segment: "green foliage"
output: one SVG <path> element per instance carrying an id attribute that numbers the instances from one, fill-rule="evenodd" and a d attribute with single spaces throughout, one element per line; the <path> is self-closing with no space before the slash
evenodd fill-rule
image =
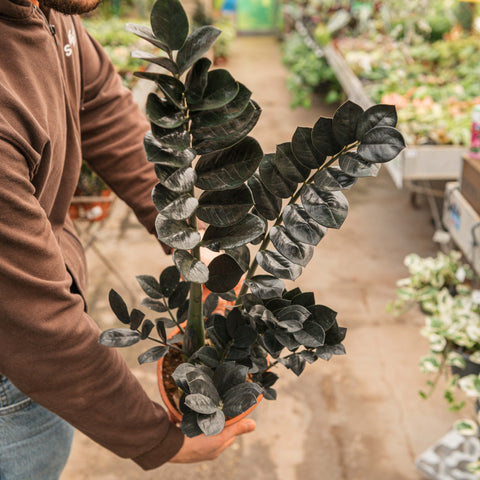
<path id="1" fill-rule="evenodd" d="M 212 63 L 202 56 L 216 40 L 216 29 L 205 26 L 189 34 L 183 10 L 178 0 L 157 0 L 152 11 L 152 29 L 130 25 L 128 29 L 160 49 L 169 61 L 170 74 L 141 72 L 135 75 L 155 82 L 159 91 L 149 97 L 146 110 L 152 129 L 144 136 L 147 159 L 153 163 L 159 182 L 151 195 L 158 212 L 156 227 L 158 239 L 174 249 L 173 266 L 166 268 L 158 279 L 144 274 L 137 278 L 146 296 L 142 304 L 157 312 L 167 312 L 169 317 L 156 319 L 159 345 L 141 355 L 139 362 L 152 361 L 167 354 L 181 339 L 184 361 L 173 375 L 181 391 L 182 430 L 188 436 L 217 434 L 223 429 L 225 418 L 241 414 L 255 404 L 259 394 L 273 400 L 277 395 L 272 387 L 277 377 L 269 370 L 279 363 L 299 376 L 308 363 L 346 353 L 342 344 L 347 330 L 338 325 L 336 312 L 316 302 L 314 294 L 295 288 L 287 290 L 283 279 L 295 280 L 311 260 L 314 248 L 330 228 L 339 229 L 348 214 L 348 201 L 342 192 L 355 184 L 358 177 L 377 175 L 378 164 L 391 160 L 406 146 L 397 129 L 395 108 L 385 105 L 377 105 L 367 110 L 349 101 L 340 106 L 332 118 L 320 117 L 312 128 L 298 127 L 291 140 L 277 145 L 275 153 L 264 154 L 258 142 L 249 135 L 259 119 L 261 108 L 251 97 L 251 92 L 224 69 L 210 69 Z M 129 311 L 117 293 L 110 295 L 111 308 L 123 324 L 130 324 L 130 329 L 113 329 L 102 334 L 101 342 L 109 346 L 125 346 L 153 336 L 154 322 Z M 166 338 L 165 329 L 175 324 L 182 333 L 174 341 Z M 216 310 L 220 297 L 234 302 L 226 308 Z M 256 255 L 251 258 L 249 245 L 259 245 Z M 205 232 L 199 229 L 199 220 L 206 224 Z M 204 286 L 213 292 L 204 297 Z M 266 219 L 276 220 L 271 229 Z M 171 30 L 171 19 L 179 28 Z M 260 266 L 265 273 L 255 274 Z"/>
<path id="2" fill-rule="evenodd" d="M 291 107 L 294 108 L 298 107 L 309 108 L 311 105 L 312 97 L 315 92 L 321 93 L 329 103 L 337 103 L 342 97 L 342 89 L 333 71 L 324 58 L 318 58 L 313 50 L 306 45 L 302 37 L 297 33 L 293 33 L 285 38 L 283 46 L 283 62 L 289 71 L 287 79 L 287 87 L 292 94 Z"/>

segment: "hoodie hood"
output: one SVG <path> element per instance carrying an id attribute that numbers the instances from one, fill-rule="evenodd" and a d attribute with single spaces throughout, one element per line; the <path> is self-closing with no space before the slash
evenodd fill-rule
<path id="1" fill-rule="evenodd" d="M 29 18 L 32 14 L 33 10 L 33 6 L 30 0 L 0 0 L 0 19 L 5 18 L 15 20 L 21 20 Z"/>

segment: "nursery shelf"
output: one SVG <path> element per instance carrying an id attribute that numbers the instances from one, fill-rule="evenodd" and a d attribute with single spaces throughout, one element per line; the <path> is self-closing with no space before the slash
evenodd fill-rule
<path id="1" fill-rule="evenodd" d="M 460 191 L 460 187 L 458 182 L 449 182 L 446 187 L 446 191 L 443 215 L 443 222 L 450 234 L 452 239 L 461 251 L 476 273 L 480 275 L 480 216 L 463 196 Z"/>

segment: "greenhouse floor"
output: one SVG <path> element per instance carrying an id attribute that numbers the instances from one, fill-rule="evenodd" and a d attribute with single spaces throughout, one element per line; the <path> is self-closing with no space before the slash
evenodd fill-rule
<path id="1" fill-rule="evenodd" d="M 444 435 L 458 416 L 448 412 L 439 387 L 432 398 L 423 401 L 417 392 L 425 386 L 425 377 L 418 371 L 418 359 L 427 352 L 427 342 L 419 334 L 424 319 L 416 310 L 397 320 L 385 312 L 385 306 L 394 296 L 396 280 L 407 275 L 402 259 L 412 251 L 424 256 L 437 253 L 432 239 L 433 231 L 427 208 L 412 209 L 407 193 L 396 189 L 384 167 L 377 178 L 362 180 L 348 193 L 350 213 L 341 231 L 330 231 L 320 244 L 316 255 L 298 281 L 302 289 L 315 291 L 318 301 L 338 311 L 339 324 L 349 328 L 345 342 L 347 356 L 335 357 L 328 363 L 321 360 L 308 366 L 300 378 L 285 370 L 277 384 L 278 400 L 274 402 L 263 401 L 251 416 L 257 420 L 257 432 L 242 437 L 215 462 L 183 466 L 168 464 L 156 471 L 143 472 L 131 461 L 120 459 L 77 432 L 71 457 L 61 480 L 188 479 L 237 480 L 415 480 L 423 477 L 414 470 L 415 458 Z M 104 226 L 96 234 L 94 246 L 87 251 L 91 275 L 89 293 L 90 313 L 103 329 L 117 326 L 107 304 L 108 290 L 114 288 L 139 304 L 142 294 L 134 279 L 137 274 L 156 275 L 172 261 L 162 253 L 157 242 L 138 225 L 133 215 L 117 200 Z M 254 92 L 253 97 L 264 110 L 254 134 L 266 152 L 274 151 L 275 145 L 289 140 L 297 125 L 312 126 L 319 116 L 332 114 L 332 108 L 316 103 L 310 111 L 289 109 L 289 95 L 285 86 L 286 71 L 281 65 L 279 47 L 275 39 L 267 37 L 240 37 L 227 66 L 234 76 Z M 159 400 L 154 365 L 137 366 L 135 349 L 125 349 L 122 353 L 152 398 Z M 116 276 L 100 257 L 99 252 L 122 273 Z"/>

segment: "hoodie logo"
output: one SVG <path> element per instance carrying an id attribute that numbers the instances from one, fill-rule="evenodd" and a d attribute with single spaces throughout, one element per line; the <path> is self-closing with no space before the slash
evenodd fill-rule
<path id="1" fill-rule="evenodd" d="M 66 57 L 70 57 L 72 55 L 73 51 L 73 47 L 77 46 L 76 45 L 76 38 L 75 34 L 73 30 L 69 30 L 68 33 L 68 39 L 69 43 L 68 43 L 64 46 L 64 50 Z"/>

